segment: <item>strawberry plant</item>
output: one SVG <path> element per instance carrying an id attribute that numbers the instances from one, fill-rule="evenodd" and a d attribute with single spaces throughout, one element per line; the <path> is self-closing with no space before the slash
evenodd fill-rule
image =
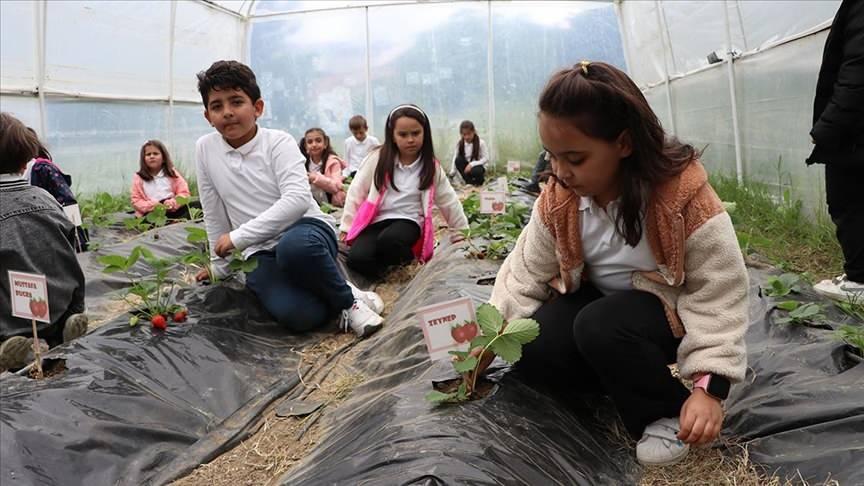
<path id="1" fill-rule="evenodd" d="M 89 228 L 91 225 L 99 227 L 106 226 L 110 223 L 109 215 L 118 212 L 126 211 L 131 208 L 128 194 L 112 195 L 106 192 L 100 192 L 91 197 L 83 198 L 79 198 L 79 206 L 81 211 L 82 219 L 86 222 L 84 226 Z"/>
<path id="2" fill-rule="evenodd" d="M 501 260 L 505 258 L 512 250 L 518 237 L 527 221 L 530 214 L 530 207 L 517 202 L 510 202 L 504 214 L 494 215 L 480 213 L 479 194 L 473 193 L 463 201 L 463 209 L 469 222 L 469 228 L 461 231 L 469 246 L 469 255 L 474 258 L 481 259 Z"/>
<path id="3" fill-rule="evenodd" d="M 189 213 L 189 221 L 196 221 L 200 220 L 203 216 L 203 210 L 197 207 L 189 206 L 189 202 L 191 201 L 191 198 L 183 196 L 177 196 L 175 199 L 178 205 L 178 207 L 183 206 L 187 206 Z"/>
<path id="4" fill-rule="evenodd" d="M 176 282 L 167 276 L 171 267 L 177 260 L 157 258 L 147 247 L 135 246 L 128 256 L 114 255 L 99 256 L 98 261 L 104 265 L 103 272 L 108 273 L 123 272 L 132 284 L 123 298 L 132 308 L 133 318 L 130 318 L 130 326 L 138 323 L 137 315 L 151 320 L 157 316 L 170 315 L 184 308 L 173 301 Z M 144 261 L 154 273 L 147 277 L 135 275 L 131 270 L 139 260 Z"/>
<path id="5" fill-rule="evenodd" d="M 141 217 L 131 218 L 124 220 L 125 229 L 134 230 L 140 232 L 145 232 L 151 229 L 163 227 L 168 223 L 167 212 L 167 208 L 161 204 L 157 204 L 151 212 Z"/>
<path id="6" fill-rule="evenodd" d="M 800 286 L 801 277 L 799 275 L 791 273 L 784 273 L 778 277 L 776 276 L 772 276 L 767 279 L 766 285 L 762 287 L 763 290 L 766 296 L 771 297 L 782 297 L 794 292 L 799 293 L 801 289 Z"/>
<path id="7" fill-rule="evenodd" d="M 800 302 L 791 300 L 778 303 L 775 307 L 789 312 L 787 317 L 775 319 L 774 322 L 778 324 L 789 324 L 789 323 L 801 325 L 811 323 L 817 320 L 824 320 L 825 316 L 823 313 L 823 306 L 816 303 L 806 303 L 802 305 Z"/>
<path id="8" fill-rule="evenodd" d="M 834 302 L 835 304 L 842 312 L 856 320 L 864 323 L 864 293 L 855 293 L 847 296 L 847 298 L 843 301 Z"/>
<path id="9" fill-rule="evenodd" d="M 507 322 L 496 308 L 489 304 L 482 304 L 477 310 L 477 323 L 467 322 L 451 331 L 458 342 L 457 335 L 467 343 L 467 335 L 474 334 L 470 341 L 470 351 L 451 351 L 454 369 L 462 375 L 462 380 L 456 391 L 446 393 L 434 390 L 426 394 L 426 399 L 434 403 L 451 402 L 461 402 L 476 398 L 477 381 L 479 376 L 484 370 L 490 358 L 497 355 L 510 364 L 516 363 L 522 356 L 522 346 L 534 340 L 539 334 L 539 323 L 530 319 L 517 319 Z"/>
<path id="10" fill-rule="evenodd" d="M 840 327 L 836 332 L 836 336 L 838 339 L 843 341 L 852 348 L 852 352 L 860 357 L 864 357 L 864 327 L 850 325 L 847 324 Z"/>

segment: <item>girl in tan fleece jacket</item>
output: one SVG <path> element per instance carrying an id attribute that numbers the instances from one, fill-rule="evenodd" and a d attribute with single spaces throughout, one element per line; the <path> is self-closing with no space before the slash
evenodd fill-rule
<path id="1" fill-rule="evenodd" d="M 640 90 L 623 72 L 605 63 L 584 62 L 553 75 L 539 97 L 539 134 L 551 158 L 552 176 L 535 204 L 531 219 L 499 271 L 490 301 L 509 319 L 532 317 L 542 325 L 539 338 L 526 346 L 518 366 L 531 380 L 555 379 L 554 384 L 584 391 L 598 391 L 610 395 L 629 433 L 638 439 L 637 459 L 648 466 L 676 463 L 686 455 L 690 445 L 708 444 L 719 435 L 723 417 L 722 402 L 731 383 L 744 379 L 746 360 L 743 338 L 748 320 L 748 279 L 731 221 L 712 187 L 693 147 L 667 137 Z M 682 377 L 698 382 L 693 394 L 669 372 L 668 364 L 677 362 Z"/>

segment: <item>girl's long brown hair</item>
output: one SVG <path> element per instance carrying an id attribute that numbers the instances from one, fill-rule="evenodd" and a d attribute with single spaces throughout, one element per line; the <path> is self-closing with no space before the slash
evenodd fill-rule
<path id="1" fill-rule="evenodd" d="M 317 132 L 321 134 L 325 143 L 325 147 L 322 152 L 320 172 L 325 173 L 328 159 L 331 155 L 339 157 L 338 155 L 332 147 L 330 141 L 329 137 L 322 128 L 314 127 L 306 131 L 303 138 L 299 144 L 300 150 L 306 159 L 305 166 L 308 173 L 311 157 L 308 153 L 305 146 L 305 138 L 311 133 Z"/>
<path id="2" fill-rule="evenodd" d="M 636 247 L 642 236 L 644 211 L 656 186 L 681 172 L 690 162 L 699 157 L 699 153 L 690 145 L 668 136 L 640 90 L 624 72 L 606 63 L 584 61 L 570 68 L 559 71 L 550 78 L 540 95 L 539 108 L 542 113 L 568 120 L 588 136 L 614 143 L 626 131 L 632 143 L 632 154 L 621 161 L 618 177 L 620 186 L 621 204 L 615 222 L 617 230 L 630 246 Z"/>
<path id="3" fill-rule="evenodd" d="M 145 163 L 145 150 L 147 146 L 151 145 L 159 149 L 162 154 L 163 163 L 162 168 L 167 176 L 174 178 L 177 177 L 170 155 L 165 145 L 160 140 L 148 140 L 141 146 L 139 158 L 139 170 L 137 174 L 145 181 L 150 181 L 154 178 L 149 172 Z"/>

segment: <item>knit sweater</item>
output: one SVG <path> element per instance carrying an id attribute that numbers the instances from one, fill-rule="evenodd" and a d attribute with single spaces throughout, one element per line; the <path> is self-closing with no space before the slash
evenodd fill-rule
<path id="1" fill-rule="evenodd" d="M 658 267 L 657 271 L 632 273 L 633 288 L 649 292 L 661 299 L 674 336 L 683 338 L 678 350 L 677 359 L 681 375 L 688 379 L 698 373 L 715 373 L 737 382 L 743 379 L 746 367 L 744 336 L 748 321 L 748 277 L 732 223 L 719 198 L 707 181 L 707 174 L 700 162 L 694 161 L 681 173 L 657 187 L 647 205 L 644 230 Z M 576 293 L 585 275 L 580 229 L 579 196 L 551 179 L 535 203 L 532 217 L 499 271 L 490 302 L 500 310 L 506 319 L 529 317 L 556 291 L 560 293 Z"/>

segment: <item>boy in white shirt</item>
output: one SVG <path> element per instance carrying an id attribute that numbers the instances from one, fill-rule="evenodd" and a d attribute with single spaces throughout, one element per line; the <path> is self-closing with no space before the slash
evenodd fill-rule
<path id="1" fill-rule="evenodd" d="M 196 144 L 196 163 L 200 196 L 211 250 L 212 271 L 218 278 L 227 274 L 227 258 L 233 249 L 240 250 L 245 258 L 254 257 L 258 260 L 257 268 L 246 276 L 246 284 L 278 322 L 296 332 L 308 331 L 322 326 L 341 311 L 344 325 L 362 337 L 379 330 L 383 320 L 379 315 L 384 304 L 375 293 L 359 291 L 344 279 L 336 263 L 337 246 L 334 222 L 320 210 L 312 197 L 302 155 L 293 137 L 282 131 L 258 127 L 257 118 L 262 115 L 264 107 L 254 73 L 247 66 L 235 61 L 217 61 L 206 71 L 198 74 L 198 88 L 205 106 L 204 116 L 218 132 L 202 136 Z M 210 277 L 206 268 L 197 275 L 199 282 Z"/>
<path id="2" fill-rule="evenodd" d="M 345 139 L 345 155 L 348 166 L 343 172 L 343 176 L 348 177 L 353 177 L 360 168 L 363 162 L 370 150 L 380 145 L 379 141 L 375 136 L 367 135 L 368 127 L 366 119 L 360 115 L 355 115 L 349 121 L 349 126 L 352 136 Z"/>

